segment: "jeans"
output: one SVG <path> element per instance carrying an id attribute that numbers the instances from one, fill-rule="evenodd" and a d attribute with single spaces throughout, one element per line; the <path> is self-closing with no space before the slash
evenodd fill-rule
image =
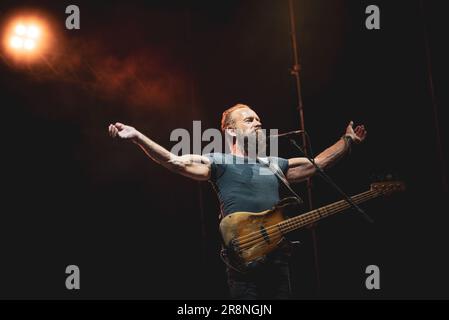
<path id="1" fill-rule="evenodd" d="M 228 285 L 232 299 L 243 299 L 247 300 L 264 299 L 289 299 L 291 295 L 290 276 L 290 272 L 288 263 L 285 257 L 276 257 L 257 267 L 256 269 L 244 274 L 227 267 Z"/>

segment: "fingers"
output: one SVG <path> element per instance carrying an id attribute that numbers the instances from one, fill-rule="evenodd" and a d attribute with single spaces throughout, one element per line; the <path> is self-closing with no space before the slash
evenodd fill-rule
<path id="1" fill-rule="evenodd" d="M 116 130 L 114 126 L 112 124 L 110 125 L 109 126 L 109 134 L 111 137 L 115 137 L 116 134 L 115 131 Z"/>
<path id="2" fill-rule="evenodd" d="M 357 136 L 358 137 L 362 140 L 366 137 L 367 133 L 366 129 L 365 129 L 364 125 L 361 125 L 357 126 L 354 130 L 354 132 Z"/>
<path id="3" fill-rule="evenodd" d="M 115 125 L 111 124 L 110 124 L 108 129 L 109 133 L 110 136 L 114 138 L 116 137 L 119 131 Z"/>

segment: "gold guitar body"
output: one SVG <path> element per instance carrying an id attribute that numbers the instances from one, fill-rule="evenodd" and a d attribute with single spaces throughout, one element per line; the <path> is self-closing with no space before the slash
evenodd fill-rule
<path id="1" fill-rule="evenodd" d="M 221 220 L 220 229 L 225 248 L 225 254 L 226 262 L 235 269 L 244 272 L 263 262 L 268 255 L 282 244 L 285 240 L 284 235 L 290 232 L 306 226 L 334 214 L 350 208 L 350 206 L 346 200 L 341 200 L 320 208 L 315 209 L 308 212 L 292 218 L 287 218 L 285 213 L 287 208 L 297 203 L 295 198 L 286 198 L 280 202 L 272 209 L 257 213 L 247 212 L 236 212 L 228 215 Z M 372 183 L 370 190 L 351 197 L 353 203 L 362 203 L 368 200 L 384 195 L 388 195 L 394 192 L 405 190 L 405 183 L 398 181 L 393 181 L 389 182 Z"/>
<path id="2" fill-rule="evenodd" d="M 259 264 L 265 260 L 266 256 L 280 246 L 285 239 L 283 234 L 278 224 L 286 220 L 285 210 L 287 206 L 293 206 L 297 201 L 293 198 L 288 198 L 283 200 L 272 209 L 256 213 L 250 212 L 236 212 L 228 215 L 221 220 L 220 226 L 220 230 L 224 244 L 227 249 L 227 256 L 231 265 L 235 268 L 242 272 L 246 271 Z"/>

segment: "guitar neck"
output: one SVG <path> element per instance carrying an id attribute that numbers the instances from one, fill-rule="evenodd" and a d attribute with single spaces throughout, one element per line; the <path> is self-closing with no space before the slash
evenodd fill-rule
<path id="1" fill-rule="evenodd" d="M 306 213 L 283 221 L 277 224 L 282 233 L 287 233 L 298 229 L 307 225 L 309 225 L 322 219 L 344 210 L 350 208 L 350 204 L 345 200 L 339 201 L 317 209 L 315 209 Z M 351 197 L 352 201 L 357 204 L 362 203 L 369 200 L 380 196 L 380 193 L 374 190 L 370 190 L 357 195 Z"/>

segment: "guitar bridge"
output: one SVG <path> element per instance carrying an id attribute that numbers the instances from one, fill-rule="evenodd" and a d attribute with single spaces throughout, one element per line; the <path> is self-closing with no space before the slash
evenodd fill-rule
<path id="1" fill-rule="evenodd" d="M 232 239 L 230 242 L 229 248 L 231 252 L 235 253 L 233 254 L 238 254 L 240 252 L 240 248 L 239 241 L 236 239 Z"/>

